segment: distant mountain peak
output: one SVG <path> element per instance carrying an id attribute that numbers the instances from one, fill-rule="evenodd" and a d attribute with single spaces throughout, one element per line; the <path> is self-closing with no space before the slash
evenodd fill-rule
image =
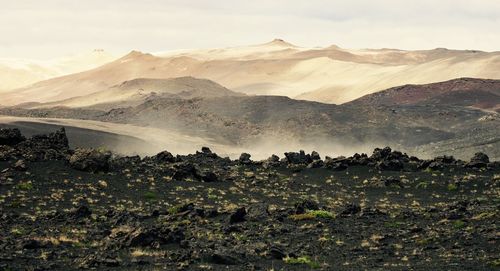
<path id="1" fill-rule="evenodd" d="M 289 47 L 298 47 L 282 39 L 276 38 L 270 42 L 263 44 L 266 45 L 274 46 Z"/>
<path id="2" fill-rule="evenodd" d="M 335 50 L 342 49 L 342 48 L 335 44 L 333 44 L 325 48 L 326 49 Z"/>
<path id="3" fill-rule="evenodd" d="M 148 53 L 144 53 L 140 51 L 134 50 L 132 50 L 132 51 L 123 57 L 123 59 L 128 59 L 141 57 L 146 56 L 152 56 L 152 55 Z"/>

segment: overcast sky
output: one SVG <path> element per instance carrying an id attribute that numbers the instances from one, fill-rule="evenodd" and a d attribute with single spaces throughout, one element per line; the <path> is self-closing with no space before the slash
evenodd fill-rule
<path id="1" fill-rule="evenodd" d="M 500 0 L 280 0 L 177 0 L 14 0 L 0 0 L 0 58 L 28 58 L 47 59 L 99 48 L 118 53 L 123 53 L 133 49 L 149 52 L 165 51 L 175 49 L 225 47 L 263 43 L 276 38 L 281 38 L 300 46 L 327 46 L 333 44 L 346 48 L 381 48 L 426 49 L 440 47 L 494 51 L 500 50 Z"/>

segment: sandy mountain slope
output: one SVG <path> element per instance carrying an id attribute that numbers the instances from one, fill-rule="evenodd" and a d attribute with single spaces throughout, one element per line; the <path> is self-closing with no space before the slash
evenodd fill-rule
<path id="1" fill-rule="evenodd" d="M 179 77 L 181 78 L 163 79 L 139 78 L 123 82 L 119 84 L 106 89 L 95 92 L 88 95 L 71 98 L 65 100 L 41 104 L 34 104 L 30 106 L 22 106 L 25 108 L 45 108 L 58 106 L 73 107 L 85 107 L 97 105 L 101 108 L 111 109 L 117 107 L 121 107 L 137 105 L 149 99 L 154 99 L 160 97 L 174 97 L 186 99 L 194 98 L 207 97 L 240 96 L 244 94 L 234 92 L 212 81 L 205 79 L 199 79 L 191 77 Z"/>
<path id="2" fill-rule="evenodd" d="M 42 61 L 23 59 L 0 59 L 0 92 L 18 88 L 40 81 L 55 77 L 78 72 L 94 68 L 116 59 L 116 56 L 99 49 L 86 53 L 82 53 L 58 59 Z"/>
<path id="3" fill-rule="evenodd" d="M 212 146 L 213 149 L 224 153 L 236 153 L 240 150 L 217 144 L 209 139 L 196 136 L 190 136 L 162 129 L 124 124 L 86 120 L 70 119 L 33 118 L 13 117 L 0 115 L 0 128 L 4 128 L 13 127 L 18 128 L 28 135 L 38 134 L 55 130 L 62 126 L 65 127 L 73 147 L 104 147 L 123 154 L 132 154 L 151 155 L 166 149 L 176 153 L 187 153 L 201 149 L 202 146 Z"/>
<path id="4" fill-rule="evenodd" d="M 137 78 L 170 78 L 188 76 L 212 80 L 232 90 L 248 94 L 267 95 L 279 95 L 308 100 L 339 104 L 353 100 L 364 95 L 399 85 L 431 83 L 463 77 L 500 79 L 500 52 L 464 51 L 441 49 L 418 51 L 406 51 L 390 49 L 378 49 L 348 50 L 333 46 L 322 48 L 308 48 L 298 47 L 281 40 L 275 40 L 269 43 L 252 46 L 206 50 L 186 50 L 152 54 L 146 54 L 134 51 L 123 57 L 98 68 L 84 72 L 43 81 L 2 95 L 1 104 L 8 105 L 30 102 L 50 102 L 89 94 Z"/>

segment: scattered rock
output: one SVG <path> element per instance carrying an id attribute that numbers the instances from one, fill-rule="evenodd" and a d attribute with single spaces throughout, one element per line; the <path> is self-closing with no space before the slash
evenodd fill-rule
<path id="1" fill-rule="evenodd" d="M 296 203 L 294 206 L 295 208 L 295 213 L 298 214 L 302 214 L 306 212 L 306 210 L 319 210 L 319 204 L 311 200 L 307 200 L 307 199 Z"/>
<path id="2" fill-rule="evenodd" d="M 392 151 L 390 147 L 386 147 L 382 149 L 377 148 L 374 150 L 372 156 L 369 158 L 375 162 L 375 168 L 381 170 L 398 171 L 403 169 L 405 163 L 409 161 L 409 157 L 405 154 L 398 151 Z"/>
<path id="3" fill-rule="evenodd" d="M 80 219 L 89 217 L 92 215 L 92 211 L 88 207 L 84 205 L 81 205 L 76 208 L 70 211 L 69 216 L 74 219 Z"/>
<path id="4" fill-rule="evenodd" d="M 280 165 L 280 160 L 278 156 L 273 154 L 269 158 L 264 161 L 263 166 L 266 168 L 276 167 Z"/>
<path id="5" fill-rule="evenodd" d="M 243 222 L 245 221 L 245 217 L 247 213 L 245 208 L 244 207 L 240 207 L 242 208 L 238 208 L 233 214 L 232 213 L 229 220 L 230 224 L 233 224 Z"/>
<path id="6" fill-rule="evenodd" d="M 321 158 L 318 152 L 314 151 L 313 150 L 311 154 L 311 158 L 313 161 L 317 160 L 321 160 Z"/>
<path id="7" fill-rule="evenodd" d="M 341 213 L 341 215 L 353 215 L 358 213 L 361 212 L 361 207 L 359 205 L 355 204 L 347 204 L 344 208 Z"/>
<path id="8" fill-rule="evenodd" d="M 219 181 L 219 179 L 217 175 L 213 172 L 208 170 L 204 170 L 199 173 L 196 174 L 201 178 L 202 181 L 207 182 L 215 182 Z"/>
<path id="9" fill-rule="evenodd" d="M 486 154 L 479 152 L 477 153 L 476 153 L 466 165 L 467 167 L 476 168 L 481 168 L 486 167 L 489 162 L 489 158 Z"/>
<path id="10" fill-rule="evenodd" d="M 127 237 L 126 246 L 129 247 L 145 247 L 150 246 L 154 243 L 163 244 L 167 242 L 166 238 L 161 237 L 157 231 L 151 230 L 139 229 L 134 230 L 136 231 L 131 232 L 129 236 Z"/>
<path id="11" fill-rule="evenodd" d="M 324 166 L 326 168 L 337 171 L 341 171 L 347 169 L 349 165 L 347 160 L 345 157 L 341 157 L 335 158 L 326 157 L 325 159 Z"/>
<path id="12" fill-rule="evenodd" d="M 110 163 L 111 153 L 108 151 L 101 151 L 93 149 L 77 149 L 74 154 L 70 157 L 69 161 L 69 165 L 73 168 L 78 170 L 92 172 L 107 172 L 110 167 Z"/>
<path id="13" fill-rule="evenodd" d="M 238 160 L 240 164 L 250 164 L 253 162 L 250 159 L 251 155 L 247 153 L 242 153 L 239 158 Z"/>
<path id="14" fill-rule="evenodd" d="M 27 169 L 27 168 L 26 164 L 24 160 L 19 160 L 13 165 L 13 169 L 14 169 L 18 171 L 26 171 Z"/>
<path id="15" fill-rule="evenodd" d="M 22 248 L 25 249 L 38 249 L 47 248 L 53 245 L 51 241 L 45 240 L 27 239 L 22 242 Z"/>
<path id="16" fill-rule="evenodd" d="M 263 203 L 259 203 L 249 206 L 247 216 L 249 220 L 258 221 L 268 218 L 269 214 L 269 209 L 268 211 L 269 206 L 267 204 Z"/>
<path id="17" fill-rule="evenodd" d="M 107 182 L 103 180 L 99 180 L 98 182 L 98 186 L 102 189 L 104 189 L 108 187 L 108 186 Z"/>
<path id="18" fill-rule="evenodd" d="M 159 153 L 155 156 L 155 157 L 158 162 L 161 162 L 172 163 L 176 161 L 175 157 L 169 152 L 167 151 L 163 151 Z"/>
<path id="19" fill-rule="evenodd" d="M 269 254 L 272 259 L 274 259 L 281 260 L 287 256 L 287 255 L 282 248 L 274 246 L 269 249 Z"/>
<path id="20" fill-rule="evenodd" d="M 1 128 L 0 131 L 0 145 L 14 146 L 21 142 L 25 141 L 26 139 L 21 133 L 19 129 L 16 128 L 12 129 L 7 129 Z"/>
<path id="21" fill-rule="evenodd" d="M 231 253 L 220 251 L 216 251 L 208 254 L 204 256 L 204 261 L 210 263 L 222 265 L 235 265 L 240 264 L 244 261 L 232 255 L 235 253 Z"/>
<path id="22" fill-rule="evenodd" d="M 288 152 L 284 153 L 286 160 L 289 164 L 302 164 L 306 165 L 312 162 L 313 160 L 309 154 L 304 154 L 306 153 L 302 150 L 301 149 L 299 153 L 293 152 Z"/>
<path id="23" fill-rule="evenodd" d="M 209 149 L 211 148 L 206 147 L 202 147 L 201 152 L 202 153 L 198 152 L 196 153 L 199 154 L 200 154 L 206 157 L 215 158 L 217 158 L 218 157 L 216 153 L 214 153 Z"/>
<path id="24" fill-rule="evenodd" d="M 19 143 L 16 147 L 20 153 L 23 157 L 30 161 L 51 160 L 58 160 L 65 159 L 69 153 L 69 149 L 68 138 L 67 140 L 65 129 L 61 127 L 61 129 L 53 133 L 46 135 L 36 135 L 29 139 L 23 141 Z"/>
<path id="25" fill-rule="evenodd" d="M 308 168 L 320 168 L 324 166 L 324 162 L 321 160 L 314 160 L 314 161 L 310 163 L 307 167 Z"/>
<path id="26" fill-rule="evenodd" d="M 190 163 L 183 163 L 175 165 L 174 170 L 172 177 L 173 180 L 177 180 L 181 181 L 186 179 L 189 178 L 194 178 L 194 179 L 198 178 L 198 172 L 194 165 Z"/>

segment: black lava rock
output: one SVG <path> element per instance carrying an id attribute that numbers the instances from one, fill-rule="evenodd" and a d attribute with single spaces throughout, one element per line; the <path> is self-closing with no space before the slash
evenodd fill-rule
<path id="1" fill-rule="evenodd" d="M 107 172 L 110 167 L 110 163 L 111 153 L 107 151 L 103 151 L 92 149 L 77 149 L 74 154 L 70 157 L 69 161 L 69 165 L 73 168 L 78 170 L 92 172 L 100 172 L 98 171 Z"/>
<path id="2" fill-rule="evenodd" d="M 316 202 L 309 200 L 306 199 L 296 203 L 294 206 L 295 208 L 295 213 L 297 214 L 301 214 L 306 212 L 306 210 L 319 210 L 319 206 Z"/>
<path id="3" fill-rule="evenodd" d="M 26 140 L 26 138 L 21 134 L 20 130 L 16 128 L 12 129 L 6 129 L 2 128 L 1 130 L 0 128 L 0 145 L 14 146 L 15 145 Z"/>
<path id="4" fill-rule="evenodd" d="M 243 222 L 246 220 L 245 217 L 247 213 L 245 208 L 244 207 L 240 207 L 242 208 L 238 208 L 233 214 L 232 213 L 229 220 L 230 224 L 238 223 Z"/>
<path id="5" fill-rule="evenodd" d="M 171 163 L 176 161 L 175 157 L 169 152 L 167 151 L 163 151 L 159 153 L 155 156 L 155 157 L 158 162 L 164 162 Z"/>
<path id="6" fill-rule="evenodd" d="M 478 153 L 474 153 L 476 154 L 471 158 L 470 162 L 468 162 L 466 166 L 468 167 L 475 168 L 481 168 L 486 167 L 489 162 L 489 158 L 486 154 L 479 152 Z"/>
<path id="7" fill-rule="evenodd" d="M 242 153 L 239 158 L 239 160 L 238 158 L 239 163 L 244 164 L 250 164 L 253 162 L 250 159 L 251 155 L 247 153 Z"/>
<path id="8" fill-rule="evenodd" d="M 288 152 L 284 153 L 286 160 L 289 164 L 304 164 L 306 165 L 312 162 L 313 160 L 309 154 L 304 154 L 306 153 L 302 150 L 301 149 L 299 153 L 295 152 Z"/>
<path id="9" fill-rule="evenodd" d="M 361 212 L 361 207 L 359 205 L 355 204 L 349 204 L 345 206 L 341 213 L 341 215 L 353 215 L 358 213 Z"/>

